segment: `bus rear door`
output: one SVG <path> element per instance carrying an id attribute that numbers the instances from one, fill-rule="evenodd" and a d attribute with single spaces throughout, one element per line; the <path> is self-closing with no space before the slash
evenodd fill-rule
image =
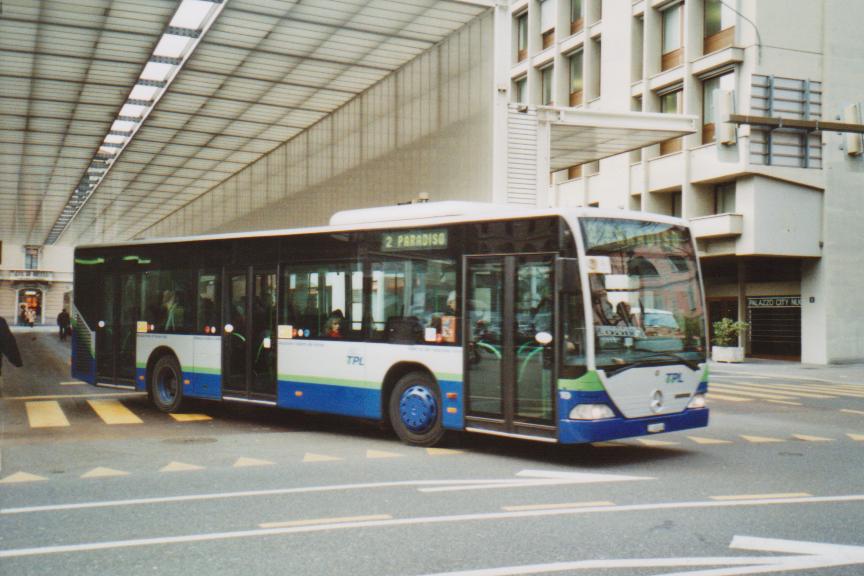
<path id="1" fill-rule="evenodd" d="M 464 319 L 466 410 L 466 429 L 508 435 L 526 436 L 556 440 L 554 390 L 554 346 L 556 298 L 554 279 L 554 254 L 516 254 L 500 256 L 467 256 L 464 262 L 465 294 Z"/>

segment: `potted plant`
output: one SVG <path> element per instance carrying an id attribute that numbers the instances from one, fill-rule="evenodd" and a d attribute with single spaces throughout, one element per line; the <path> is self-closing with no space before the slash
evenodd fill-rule
<path id="1" fill-rule="evenodd" d="M 742 362 L 744 359 L 744 348 L 740 344 L 740 335 L 749 328 L 749 323 L 742 321 L 734 321 L 730 318 L 723 318 L 713 323 L 714 335 L 712 346 L 712 359 L 717 362 Z"/>

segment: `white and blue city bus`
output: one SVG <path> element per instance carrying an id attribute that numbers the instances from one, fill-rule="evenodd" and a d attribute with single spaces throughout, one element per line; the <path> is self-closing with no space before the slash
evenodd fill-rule
<path id="1" fill-rule="evenodd" d="M 158 410 L 176 412 L 187 398 L 256 403 L 297 410 L 365 418 L 389 423 L 405 443 L 427 446 L 437 443 L 448 429 L 563 443 L 584 443 L 703 427 L 708 423 L 705 309 L 695 246 L 685 221 L 667 216 L 587 208 L 532 210 L 455 201 L 340 212 L 325 227 L 165 239 L 77 247 L 75 254 L 73 376 L 93 384 L 126 387 L 147 392 Z"/>

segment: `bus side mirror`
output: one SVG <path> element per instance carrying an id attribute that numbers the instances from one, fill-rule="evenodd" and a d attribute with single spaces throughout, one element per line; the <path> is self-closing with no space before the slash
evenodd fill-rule
<path id="1" fill-rule="evenodd" d="M 573 294 L 581 291 L 581 278 L 579 272 L 579 261 L 575 258 L 558 258 L 556 262 L 556 275 L 558 288 L 559 292 Z"/>

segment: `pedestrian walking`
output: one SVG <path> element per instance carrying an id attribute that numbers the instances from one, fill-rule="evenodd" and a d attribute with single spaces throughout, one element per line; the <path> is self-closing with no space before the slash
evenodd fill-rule
<path id="1" fill-rule="evenodd" d="M 3 355 L 14 365 L 18 367 L 22 367 L 22 362 L 16 340 L 4 318 L 0 316 L 0 388 L 3 384 L 2 369 Z"/>
<path id="2" fill-rule="evenodd" d="M 36 314 L 34 309 L 28 307 L 25 312 L 27 324 L 30 328 L 34 327 L 35 322 Z"/>
<path id="3" fill-rule="evenodd" d="M 67 335 L 69 331 L 70 321 L 70 316 L 65 308 L 60 311 L 57 317 L 57 322 L 59 329 L 59 336 L 61 341 L 65 341 Z"/>

